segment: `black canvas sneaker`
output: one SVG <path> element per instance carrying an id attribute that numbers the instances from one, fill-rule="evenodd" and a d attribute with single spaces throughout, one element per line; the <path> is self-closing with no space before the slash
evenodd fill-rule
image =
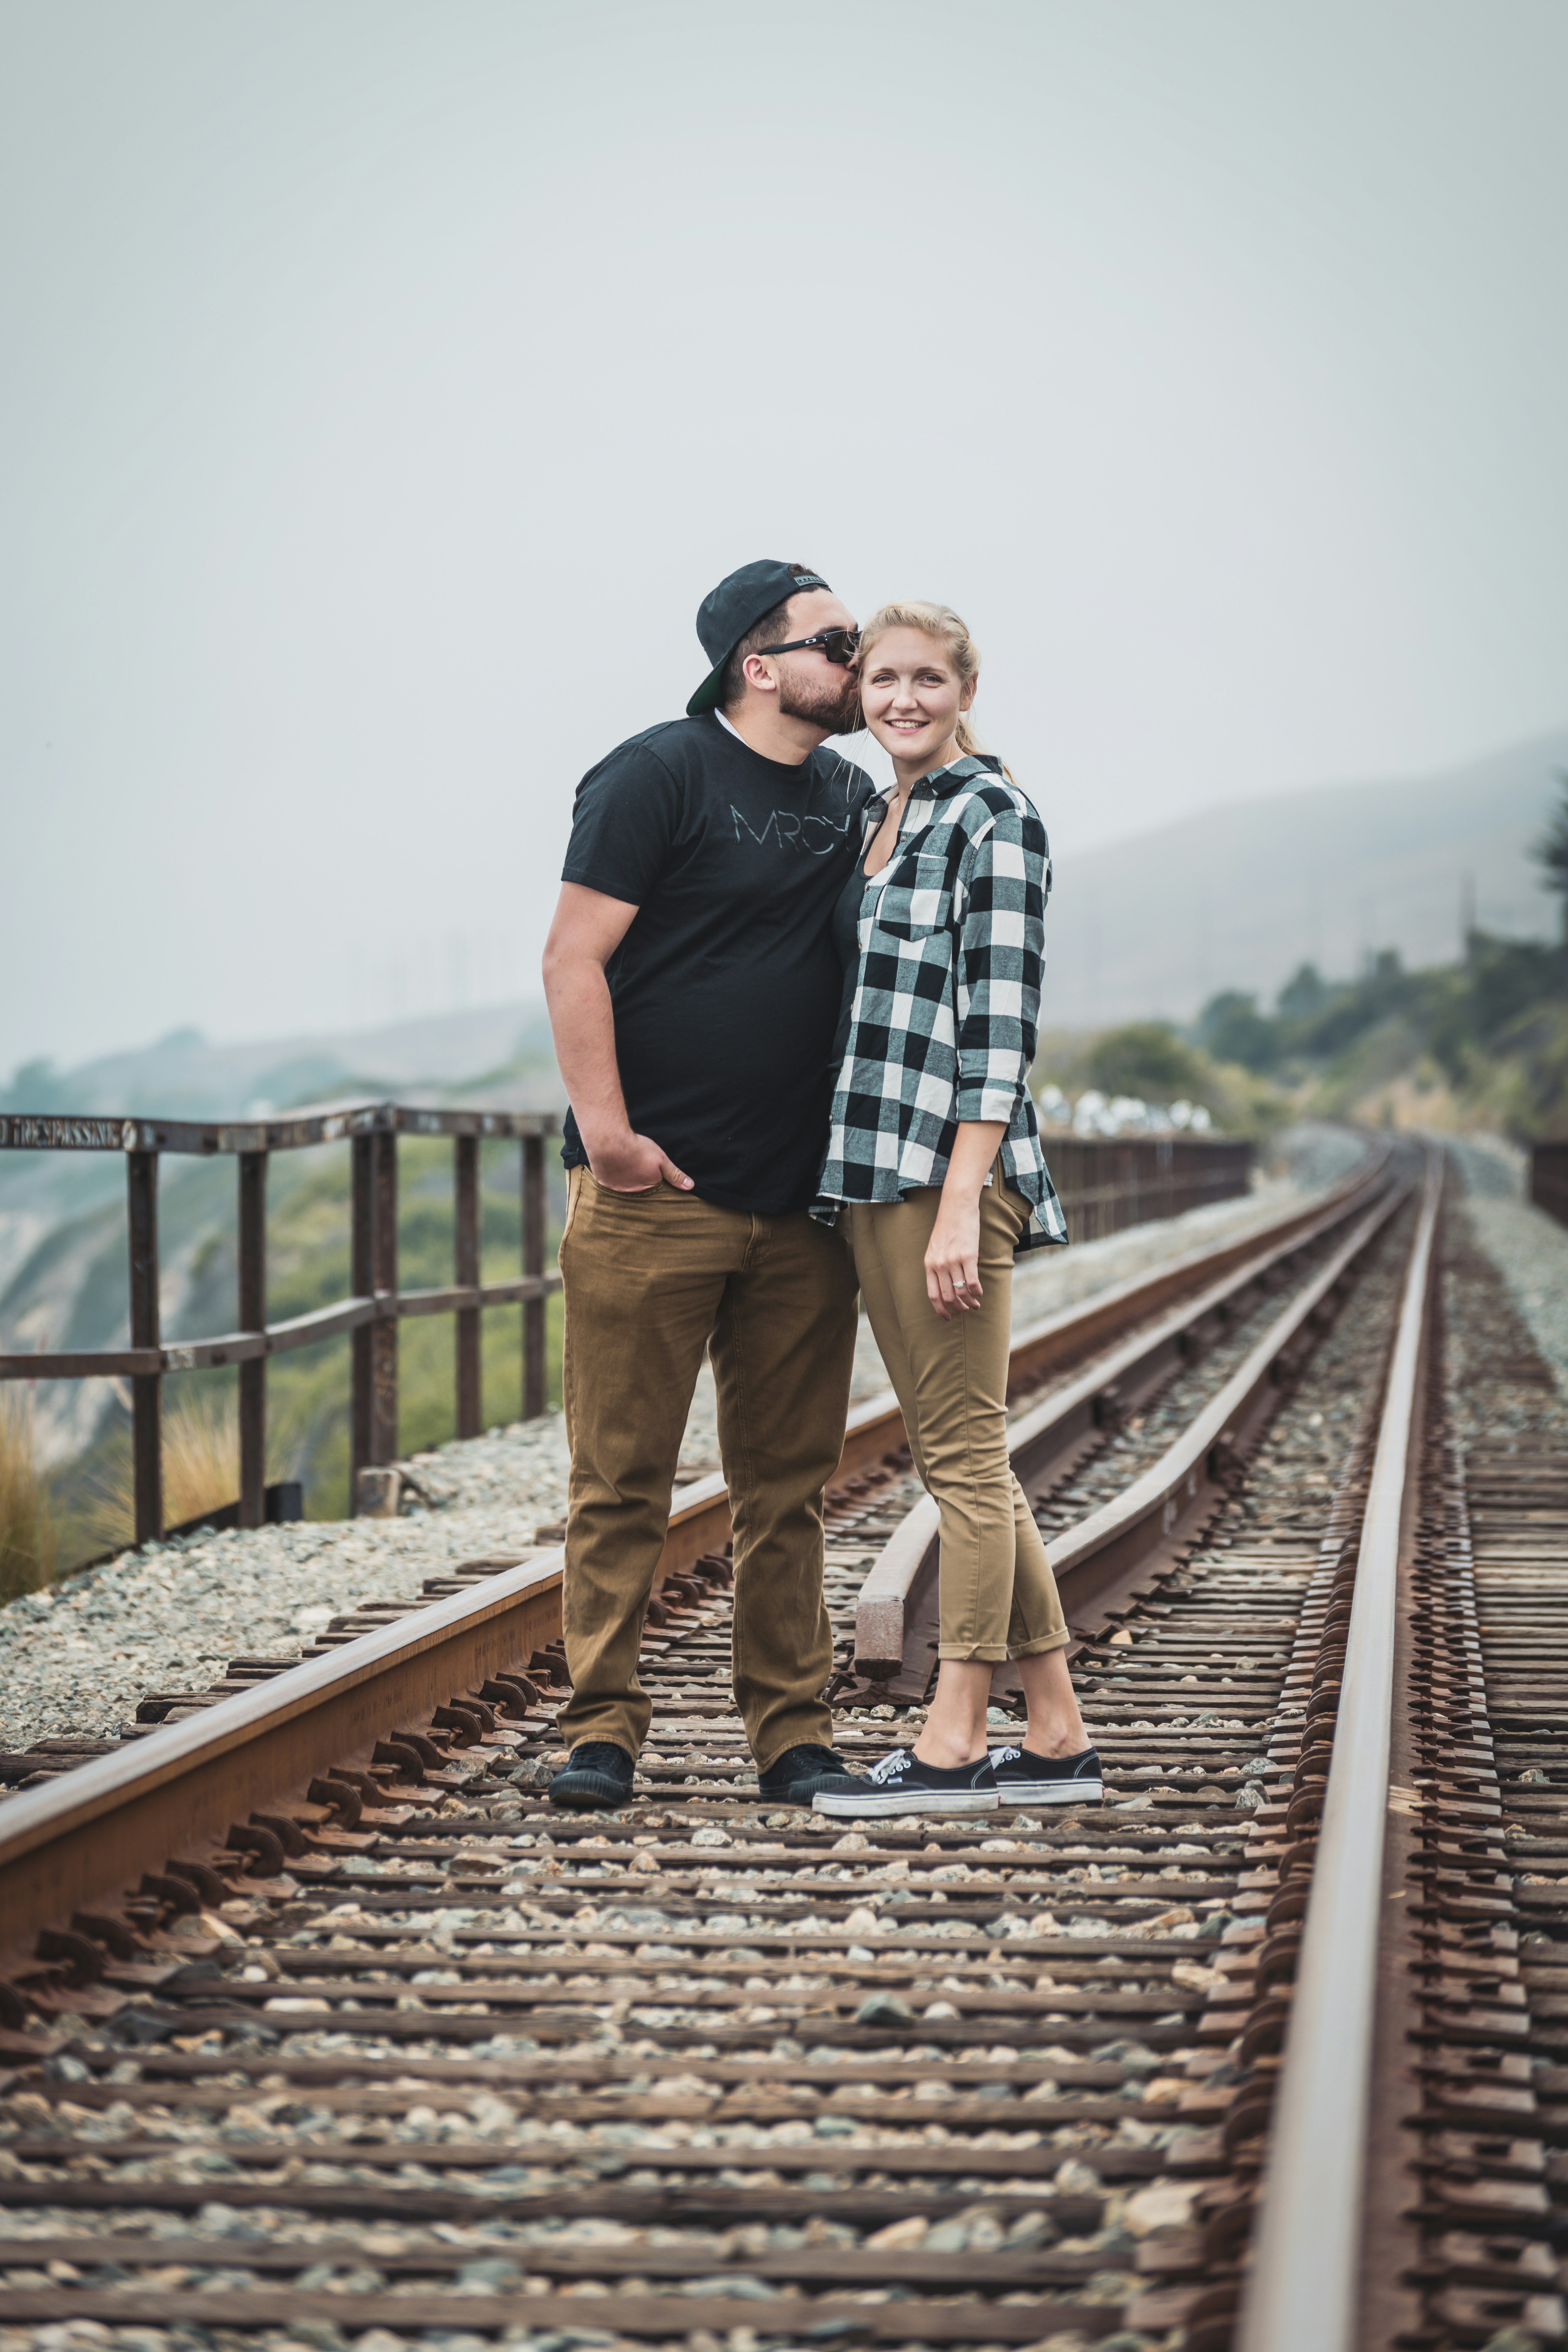
<path id="1" fill-rule="evenodd" d="M 847 1775 L 819 1786 L 812 1800 L 814 1811 L 837 1818 L 879 1817 L 914 1813 L 973 1814 L 995 1811 L 999 1801 L 989 1756 L 957 1768 L 938 1768 L 921 1761 L 911 1750 L 898 1749 L 879 1760 L 865 1776 Z"/>
<path id="2" fill-rule="evenodd" d="M 990 1759 L 1000 1804 L 1005 1808 L 1021 1808 L 1045 1804 L 1071 1805 L 1099 1803 L 1103 1798 L 1102 1769 L 1097 1751 L 1092 1748 L 1068 1758 L 1046 1758 L 1014 1745 L 991 1751 Z"/>
<path id="3" fill-rule="evenodd" d="M 786 1749 L 758 1775 L 758 1798 L 765 1804 L 809 1807 L 816 1790 L 847 1776 L 848 1768 L 846 1759 L 832 1748 L 806 1742 Z"/>
<path id="4" fill-rule="evenodd" d="M 616 1810 L 632 1801 L 634 1766 L 633 1758 L 613 1742 L 586 1740 L 573 1749 L 567 1765 L 551 1780 L 547 1793 L 551 1804 L 574 1811 Z"/>

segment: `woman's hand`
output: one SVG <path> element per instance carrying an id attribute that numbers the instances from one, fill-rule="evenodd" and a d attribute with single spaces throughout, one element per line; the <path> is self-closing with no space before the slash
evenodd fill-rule
<path id="1" fill-rule="evenodd" d="M 928 1296 L 937 1315 L 951 1321 L 954 1311 L 970 1311 L 980 1304 L 984 1296 L 978 1268 L 981 1194 L 1006 1130 L 1002 1122 L 963 1122 L 958 1124 L 931 1237 L 923 1259 Z"/>
<path id="2" fill-rule="evenodd" d="M 951 1320 L 954 1311 L 968 1311 L 980 1303 L 984 1294 L 978 1274 L 980 1216 L 978 1195 L 955 1197 L 945 1185 L 934 1227 L 923 1259 L 928 1296 L 935 1311 L 943 1320 Z"/>

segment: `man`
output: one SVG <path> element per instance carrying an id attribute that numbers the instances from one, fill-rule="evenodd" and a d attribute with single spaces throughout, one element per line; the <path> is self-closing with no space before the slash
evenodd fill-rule
<path id="1" fill-rule="evenodd" d="M 680 719 L 634 736 L 587 773 L 582 783 L 543 972 L 559 1064 L 571 1102 L 562 1157 L 571 1173 L 561 1253 L 565 1309 L 564 1402 L 571 1454 L 563 1630 L 574 1693 L 560 1719 L 572 1755 L 548 1792 L 556 1805 L 599 1810 L 626 1803 L 652 1709 L 636 1674 L 645 1612 L 665 1538 L 678 1454 L 704 1350 L 712 1361 L 734 1533 L 733 1686 L 767 1802 L 807 1805 L 821 1781 L 843 1774 L 822 1696 L 833 1659 L 823 1588 L 822 1494 L 841 1453 L 856 1327 L 856 1279 L 845 1244 L 806 1215 L 826 1136 L 841 972 L 830 933 L 831 910 L 857 859 L 868 779 L 824 744 L 857 723 L 854 619 L 816 572 L 763 561 L 731 574 L 702 604 L 696 625 L 711 668 Z"/>

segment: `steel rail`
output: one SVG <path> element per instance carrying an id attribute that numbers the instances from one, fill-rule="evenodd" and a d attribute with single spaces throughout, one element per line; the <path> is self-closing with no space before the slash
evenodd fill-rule
<path id="1" fill-rule="evenodd" d="M 216 1836 L 268 1795 L 301 1787 L 332 1762 L 352 1761 L 391 1730 L 418 1719 L 560 1638 L 563 1551 L 556 1548 L 486 1575 L 482 1584 L 440 1599 L 192 1716 L 0 1804 L 0 1931 L 10 1945 L 125 1885 L 127 1877 Z M 730 1507 L 721 1475 L 678 1490 L 658 1574 L 661 1583 L 722 1545 L 730 1534 Z M 905 1436 L 895 1400 L 872 1398 L 852 1415 L 838 1476 L 881 1458 Z M 1118 1286 L 1122 1323 L 1140 1318 L 1149 1297 L 1239 1255 L 1255 1264 L 1260 1235 L 1193 1255 L 1143 1282 Z M 1266 1228 L 1265 1235 L 1300 1234 L 1360 1205 L 1381 1182 L 1385 1155 L 1372 1155 L 1371 1164 L 1329 1194 Z M 1102 1334 L 1110 1310 L 1103 1297 L 1020 1334 L 1019 1351 L 1033 1364 L 1043 1349 L 1070 1354 L 1074 1333 Z"/>
<path id="2" fill-rule="evenodd" d="M 1384 1882 L 1399 1568 L 1412 1477 L 1419 1459 L 1415 1439 L 1426 1307 L 1443 1178 L 1442 1155 L 1432 1151 L 1390 1360 L 1379 1434 L 1357 1557 L 1351 1620 L 1320 1833 L 1262 2189 L 1260 2216 L 1242 2301 L 1237 2352 L 1352 2352 L 1358 2340 L 1365 2170 Z"/>
<path id="3" fill-rule="evenodd" d="M 1191 1541 L 1226 1493 L 1231 1471 L 1245 1455 L 1279 1402 L 1281 1360 L 1314 1324 L 1330 1296 L 1387 1225 L 1405 1195 L 1394 1192 L 1371 1209 L 1325 1265 L 1269 1327 L 1233 1376 L 1161 1458 L 1113 1499 L 1053 1541 L 1053 1562 L 1062 1590 L 1075 1611 L 1092 1601 L 1104 1612 L 1146 1587 L 1160 1552 L 1172 1552 Z"/>
<path id="4" fill-rule="evenodd" d="M 0 1934 L 9 1946 L 125 1884 L 127 1877 L 218 1836 L 265 1796 L 302 1786 L 332 1761 L 352 1761 L 386 1734 L 431 1712 L 559 1638 L 563 1551 L 557 1547 L 499 1571 L 479 1588 L 451 1594 L 278 1675 L 255 1688 L 166 1727 L 37 1789 L 23 1790 L 0 1806 Z"/>
<path id="5" fill-rule="evenodd" d="M 1366 1202 L 1387 1174 L 1393 1145 L 1382 1136 L 1370 1139 L 1367 1152 L 1346 1175 L 1302 1204 L 1226 1244 L 1200 1245 L 1149 1273 L 1136 1274 L 1085 1300 L 1025 1327 L 1013 1338 L 1009 1368 L 1009 1395 L 1019 1385 L 1033 1387 L 1055 1370 L 1078 1363 L 1089 1345 L 1119 1339 L 1131 1324 L 1245 1264 L 1266 1247 L 1305 1237 L 1309 1229 L 1336 1213 Z"/>
<path id="6" fill-rule="evenodd" d="M 1161 1548 L 1187 1538 L 1195 1518 L 1215 1507 L 1231 1464 L 1252 1436 L 1273 1367 L 1393 1213 L 1399 1195 L 1390 1191 L 1364 1215 L 1328 1265 L 1272 1326 L 1218 1399 L 1126 1493 L 1052 1543 L 1053 1568 L 1065 1598 L 1076 1611 L 1131 1593 Z M 1102 1399 L 1120 1391 L 1119 1403 L 1136 1402 L 1158 1387 L 1190 1334 L 1286 1257 L 1352 1220 L 1382 1185 L 1386 1159 L 1381 1156 L 1360 1183 L 1342 1189 L 1313 1216 L 1294 1221 L 1287 1234 L 1250 1237 L 1248 1255 L 1235 1250 L 1224 1278 L 1189 1296 L 1152 1328 L 1144 1328 L 1017 1419 L 1009 1433 L 1009 1456 L 1026 1491 L 1060 1470 L 1091 1439 Z M 890 1677 L 903 1662 L 916 1601 L 937 1572 L 939 1520 L 935 1503 L 922 1496 L 879 1555 L 862 1589 L 856 1622 L 856 1671 L 871 1679 Z M 1015 1355 L 1028 1358 L 1040 1331 L 1067 1320 L 1053 1318 L 1053 1325 L 1021 1334 Z"/>

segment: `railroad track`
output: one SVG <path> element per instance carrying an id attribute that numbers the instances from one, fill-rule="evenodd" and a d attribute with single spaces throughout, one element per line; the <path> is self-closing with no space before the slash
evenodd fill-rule
<path id="1" fill-rule="evenodd" d="M 561 1819 L 542 1802 L 559 1691 L 559 1556 L 474 1564 L 414 1610 L 345 1617 L 301 1665 L 240 1660 L 213 1694 L 152 1696 L 143 1735 L 108 1756 L 49 1748 L 5 1763 L 21 1788 L 0 1807 L 0 1901 L 5 1924 L 0 2326 L 88 2324 L 156 2345 L 463 2339 L 756 2347 L 813 2343 L 1247 2346 L 1480 2345 L 1510 2325 L 1560 2341 L 1555 2224 L 1553 1946 L 1568 1874 L 1562 1680 L 1536 1662 L 1568 1644 L 1568 1517 L 1562 1409 L 1483 1265 L 1444 1241 L 1437 1174 L 1406 1151 L 1277 1227 L 1018 1335 L 1014 1459 L 1051 1543 L 1110 1796 L 1091 1811 L 855 1828 L 758 1805 L 728 1692 L 726 1520 L 712 1481 L 683 1496 L 642 1665 L 657 1710 L 635 1803 L 615 1818 Z M 931 1669 L 931 1531 L 884 1407 L 859 1413 L 827 1520 L 843 1747 L 870 1754 L 918 1712 Z"/>

